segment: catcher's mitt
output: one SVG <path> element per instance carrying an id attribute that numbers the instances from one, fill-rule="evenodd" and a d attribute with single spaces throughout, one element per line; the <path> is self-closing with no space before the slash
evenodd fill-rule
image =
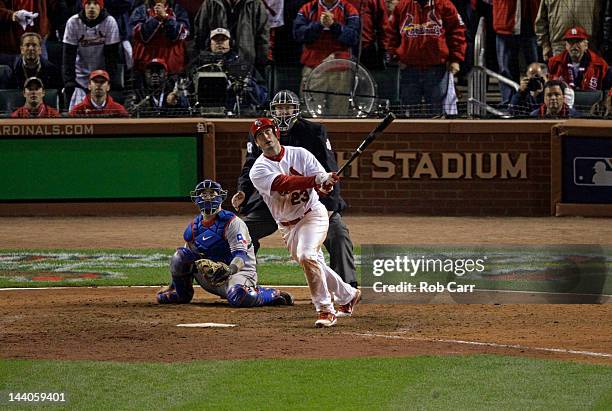
<path id="1" fill-rule="evenodd" d="M 222 262 L 217 262 L 207 259 L 200 259 L 195 262 L 197 269 L 212 286 L 220 286 L 225 283 L 231 274 L 229 266 Z"/>

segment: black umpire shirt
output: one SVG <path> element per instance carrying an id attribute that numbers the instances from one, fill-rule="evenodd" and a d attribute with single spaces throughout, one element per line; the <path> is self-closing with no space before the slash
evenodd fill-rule
<path id="1" fill-rule="evenodd" d="M 324 126 L 320 124 L 298 118 L 287 133 L 281 133 L 280 141 L 282 145 L 301 147 L 306 149 L 316 157 L 326 171 L 338 171 L 338 165 Z M 246 160 L 238 180 L 238 190 L 244 192 L 246 198 L 242 204 L 240 212 L 245 215 L 261 207 L 267 207 L 250 180 L 249 173 L 255 161 L 262 153 L 255 143 L 254 137 L 249 133 L 248 139 Z M 321 197 L 320 200 L 329 211 L 343 211 L 347 205 L 340 195 L 340 185 L 336 184 L 333 191 L 327 197 Z"/>

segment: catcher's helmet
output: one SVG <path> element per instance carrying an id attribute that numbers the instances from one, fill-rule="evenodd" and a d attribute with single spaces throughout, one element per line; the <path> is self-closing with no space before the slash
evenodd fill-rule
<path id="1" fill-rule="evenodd" d="M 220 209 L 221 204 L 227 198 L 227 190 L 223 190 L 220 184 L 212 180 L 207 179 L 197 184 L 194 190 L 190 192 L 191 199 L 198 207 L 203 214 L 210 215 L 217 213 Z"/>
<path id="2" fill-rule="evenodd" d="M 257 133 L 267 128 L 272 128 L 274 131 L 277 139 L 280 139 L 280 131 L 278 127 L 274 121 L 268 118 L 259 118 L 255 120 L 250 129 L 250 132 L 256 140 L 257 136 Z"/>
<path id="3" fill-rule="evenodd" d="M 281 90 L 275 95 L 270 104 L 271 114 L 281 132 L 287 132 L 297 120 L 300 113 L 300 102 L 298 96 L 293 92 L 289 90 Z M 287 110 L 280 110 L 277 106 L 281 105 L 292 105 L 294 108 Z"/>

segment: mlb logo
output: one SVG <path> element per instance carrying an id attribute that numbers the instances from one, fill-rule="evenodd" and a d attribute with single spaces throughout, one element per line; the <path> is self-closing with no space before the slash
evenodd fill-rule
<path id="1" fill-rule="evenodd" d="M 574 184 L 581 186 L 603 186 L 612 187 L 612 158 L 592 157 L 575 157 L 573 163 Z"/>

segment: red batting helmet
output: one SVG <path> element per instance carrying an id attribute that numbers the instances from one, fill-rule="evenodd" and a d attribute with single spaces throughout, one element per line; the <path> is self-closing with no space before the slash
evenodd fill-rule
<path id="1" fill-rule="evenodd" d="M 255 120 L 250 129 L 250 132 L 256 139 L 257 133 L 267 128 L 273 128 L 277 139 L 280 139 L 280 131 L 278 127 L 274 121 L 268 118 L 259 118 Z"/>

